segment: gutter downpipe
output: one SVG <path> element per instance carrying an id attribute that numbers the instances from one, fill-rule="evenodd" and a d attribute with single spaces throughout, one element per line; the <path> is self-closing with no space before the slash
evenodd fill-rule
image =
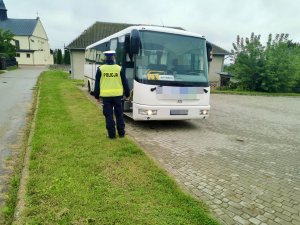
<path id="1" fill-rule="evenodd" d="M 32 52 L 32 63 L 34 66 L 34 52 Z M 30 37 L 28 37 L 29 50 L 31 50 L 30 43 Z M 30 53 L 29 52 L 29 54 L 30 54 Z"/>

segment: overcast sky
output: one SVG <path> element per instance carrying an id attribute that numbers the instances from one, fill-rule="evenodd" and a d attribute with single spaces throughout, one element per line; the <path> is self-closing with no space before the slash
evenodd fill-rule
<path id="1" fill-rule="evenodd" d="M 62 48 L 67 45 L 89 27 L 97 21 L 123 23 L 146 24 L 150 24 L 181 27 L 189 31 L 199 33 L 215 44 L 229 51 L 232 49 L 232 43 L 236 41 L 236 36 L 249 37 L 252 32 L 262 35 L 263 45 L 269 33 L 275 34 L 280 33 L 288 33 L 293 41 L 300 42 L 300 30 L 299 26 L 300 20 L 300 1 L 296 0 L 183 0 L 83 0 L 4 0 L 8 13 L 8 18 L 34 19 L 39 16 L 48 36 L 51 49 Z"/>

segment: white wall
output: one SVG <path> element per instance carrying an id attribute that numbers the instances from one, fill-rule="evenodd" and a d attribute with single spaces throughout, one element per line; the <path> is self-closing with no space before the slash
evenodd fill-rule
<path id="1" fill-rule="evenodd" d="M 85 60 L 84 56 L 85 52 L 81 50 L 75 51 L 77 50 L 70 50 L 71 68 L 71 77 L 74 79 L 78 79 L 83 80 L 84 78 L 84 64 Z"/>
<path id="2" fill-rule="evenodd" d="M 48 38 L 40 20 L 38 20 L 32 36 L 15 36 L 14 39 L 19 41 L 20 49 L 23 50 L 33 50 L 33 52 L 20 52 L 20 57 L 16 57 L 18 64 L 33 65 L 52 65 L 54 62 L 53 55 L 50 54 L 50 46 L 48 42 Z M 29 56 L 31 57 L 27 57 L 27 54 L 31 55 Z"/>
<path id="3" fill-rule="evenodd" d="M 223 71 L 224 56 L 219 56 L 214 55 L 213 60 L 210 64 L 209 73 L 209 77 L 208 75 L 209 81 L 215 83 L 219 86 L 220 84 L 220 75 L 218 73 L 222 71 Z"/>
<path id="4" fill-rule="evenodd" d="M 32 53 L 28 52 L 23 52 L 19 53 L 20 55 L 20 57 L 16 57 L 16 59 L 19 65 L 31 65 L 35 64 L 33 62 L 33 53 L 31 52 Z M 28 57 L 27 58 L 27 53 L 30 56 Z"/>
<path id="5" fill-rule="evenodd" d="M 33 32 L 32 36 L 34 36 L 39 37 L 48 41 L 48 38 L 45 30 L 40 20 L 38 18 L 37 24 Z"/>

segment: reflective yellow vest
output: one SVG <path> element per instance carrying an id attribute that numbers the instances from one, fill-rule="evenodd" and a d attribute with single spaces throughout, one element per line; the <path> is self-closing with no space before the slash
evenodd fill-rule
<path id="1" fill-rule="evenodd" d="M 118 65 L 114 64 L 115 65 L 104 65 L 100 66 L 101 75 L 100 82 L 100 96 L 103 97 L 108 97 L 123 96 L 123 87 L 120 73 L 122 68 Z"/>

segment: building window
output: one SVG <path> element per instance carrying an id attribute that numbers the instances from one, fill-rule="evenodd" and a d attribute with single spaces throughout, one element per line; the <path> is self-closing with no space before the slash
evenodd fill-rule
<path id="1" fill-rule="evenodd" d="M 30 58 L 30 54 L 28 53 L 26 54 L 27 58 Z"/>
<path id="2" fill-rule="evenodd" d="M 21 49 L 20 48 L 20 45 L 19 40 L 15 40 L 16 51 L 17 50 Z"/>
<path id="3" fill-rule="evenodd" d="M 20 57 L 20 53 L 16 53 L 16 57 Z"/>

